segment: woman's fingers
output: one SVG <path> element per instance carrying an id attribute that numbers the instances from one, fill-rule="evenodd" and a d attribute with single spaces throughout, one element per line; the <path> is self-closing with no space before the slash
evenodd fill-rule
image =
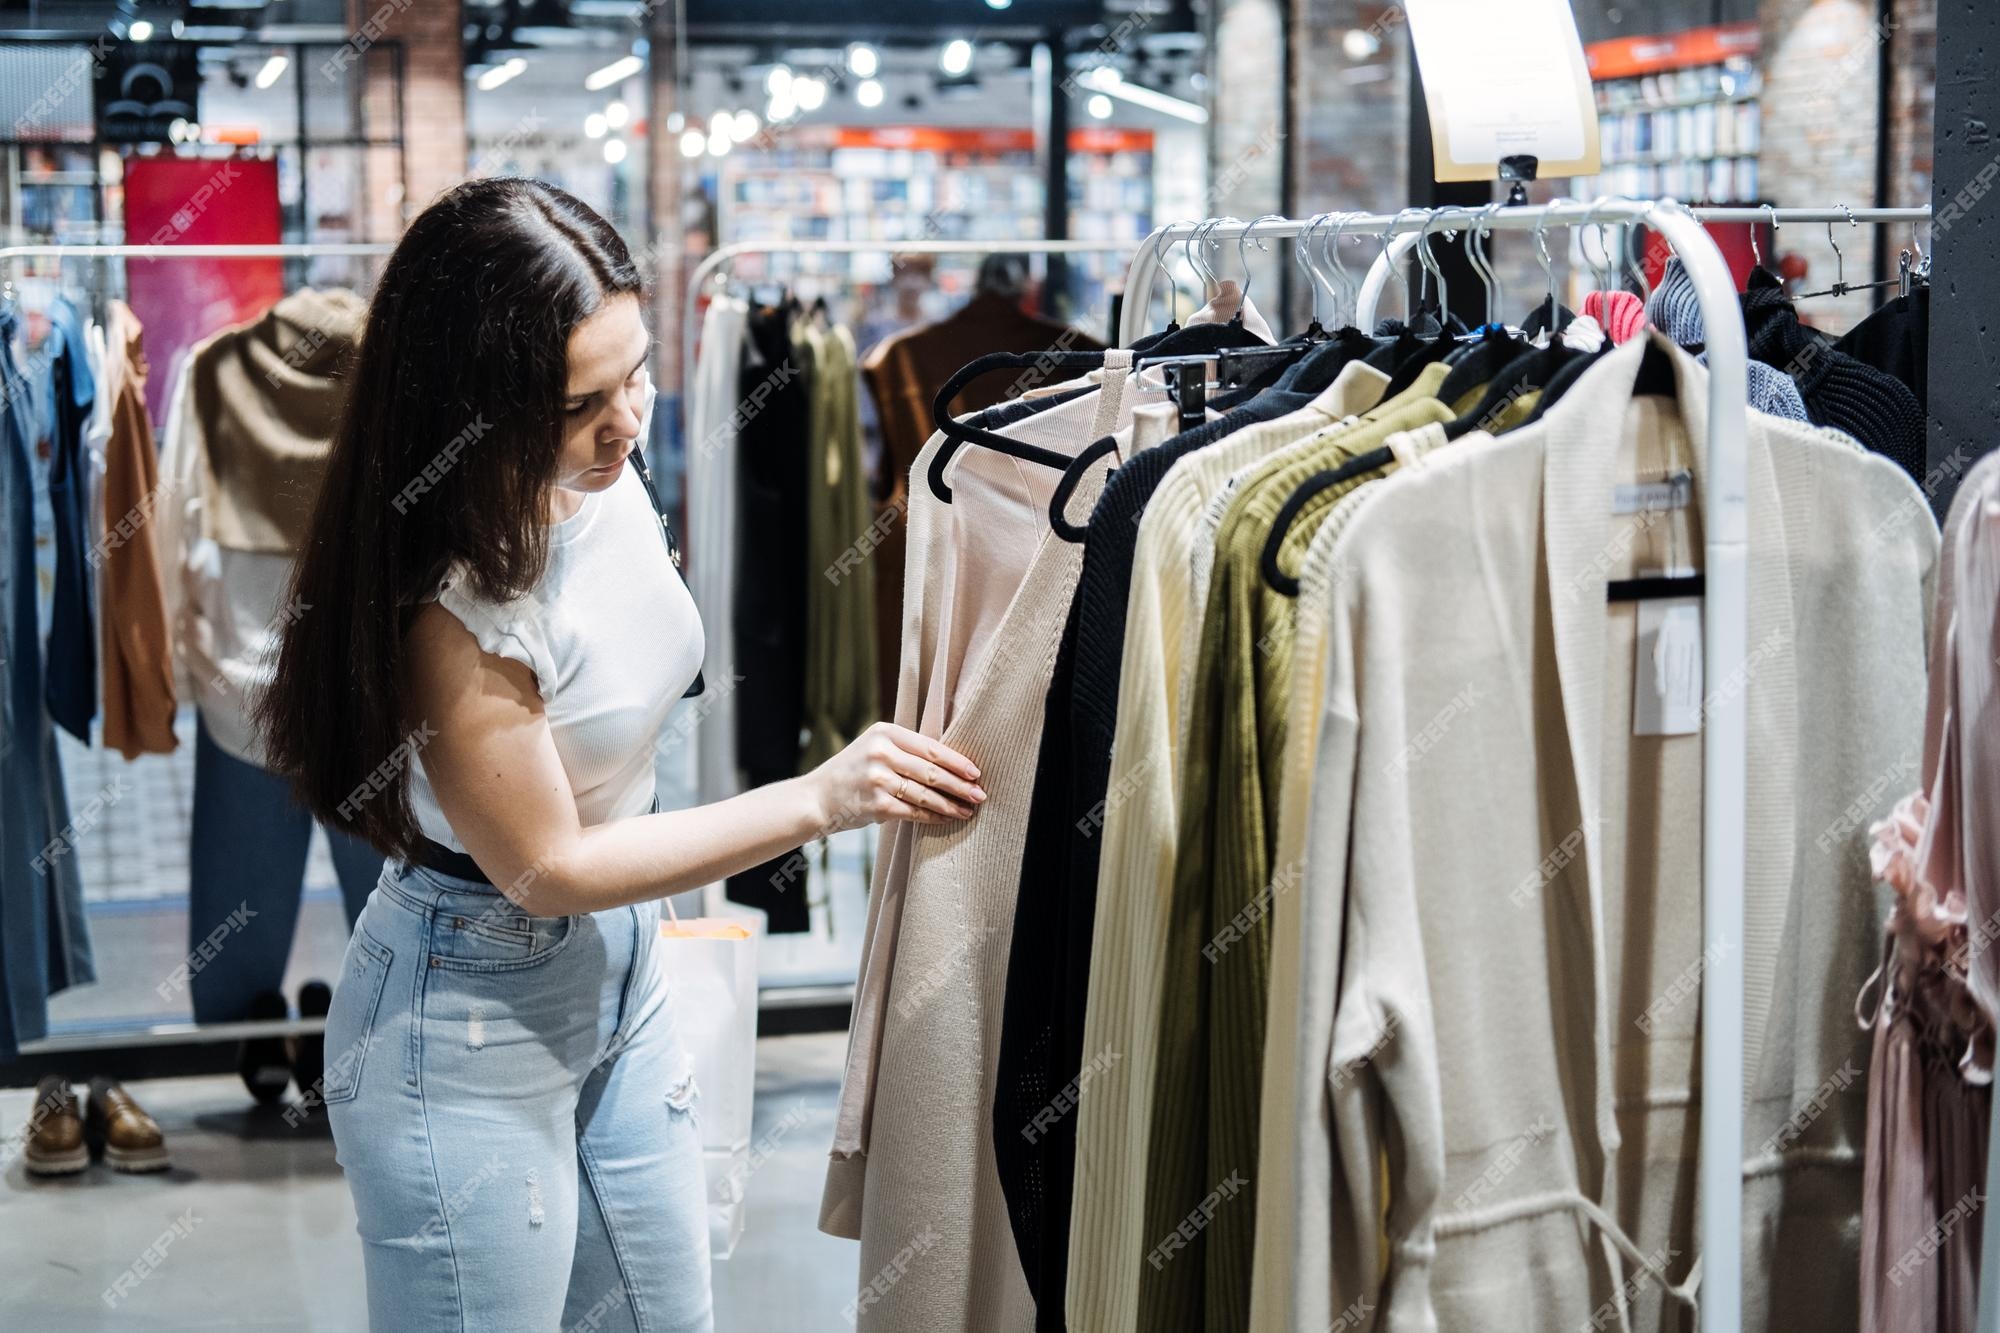
<path id="1" fill-rule="evenodd" d="M 964 816 L 942 814 L 922 806 L 893 798 L 889 799 L 893 809 L 884 817 L 924 824 L 940 825 L 960 822 Z"/>
<path id="2" fill-rule="evenodd" d="M 891 769 L 911 784 L 911 790 L 926 789 L 950 800 L 956 806 L 963 807 L 962 814 L 969 815 L 986 798 L 983 789 L 925 756 L 905 748 L 893 748 L 886 757 Z"/>
<path id="3" fill-rule="evenodd" d="M 881 723 L 881 727 L 895 742 L 898 748 L 950 771 L 969 783 L 976 783 L 979 777 L 979 770 L 969 759 L 938 741 L 912 730 L 889 723 Z"/>
<path id="4" fill-rule="evenodd" d="M 921 778 L 905 772 L 903 765 L 918 766 L 925 761 L 891 760 L 883 774 L 880 789 L 887 800 L 897 805 L 916 807 L 952 819 L 969 818 L 977 807 L 970 800 L 963 800 L 926 784 Z"/>

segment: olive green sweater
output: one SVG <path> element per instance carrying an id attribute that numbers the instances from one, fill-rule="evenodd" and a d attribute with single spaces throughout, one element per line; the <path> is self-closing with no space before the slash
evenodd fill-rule
<path id="1" fill-rule="evenodd" d="M 1174 889 L 1169 911 L 1149 1154 L 1145 1234 L 1156 1244 L 1141 1268 L 1139 1327 L 1150 1330 L 1242 1328 L 1247 1322 L 1256 1183 L 1252 1178 L 1207 1210 L 1205 1200 L 1224 1183 L 1254 1175 L 1261 1081 L 1268 905 L 1258 901 L 1270 879 L 1268 852 L 1275 838 L 1274 767 L 1280 752 L 1291 642 L 1289 613 L 1267 618 L 1259 558 L 1279 509 L 1307 478 L 1377 451 L 1393 434 L 1452 418 L 1451 409 L 1431 396 L 1449 368 L 1439 363 L 1403 393 L 1345 429 L 1317 433 L 1277 453 L 1239 481 L 1219 532 L 1194 681 Z M 1375 470 L 1359 473 L 1317 495 L 1316 515 L 1365 477 L 1382 475 Z M 1167 1240 L 1193 1216 L 1195 1237 L 1181 1246 Z"/>

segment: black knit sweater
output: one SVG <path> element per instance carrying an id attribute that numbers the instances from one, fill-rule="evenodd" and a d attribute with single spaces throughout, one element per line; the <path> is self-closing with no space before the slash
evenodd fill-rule
<path id="1" fill-rule="evenodd" d="M 1922 409 L 1927 407 L 1928 339 L 1930 288 L 1922 285 L 1885 303 L 1836 342 L 1836 348 L 1895 378 L 1911 390 Z"/>
<path id="2" fill-rule="evenodd" d="M 1925 470 L 1924 413 L 1914 393 L 1898 379 L 1843 352 L 1821 334 L 1801 324 L 1780 280 L 1763 268 L 1753 269 L 1742 303 L 1751 357 L 1786 371 L 1795 380 L 1812 422 L 1844 431 L 1866 447 L 1893 460 L 1914 479 L 1921 481 Z"/>

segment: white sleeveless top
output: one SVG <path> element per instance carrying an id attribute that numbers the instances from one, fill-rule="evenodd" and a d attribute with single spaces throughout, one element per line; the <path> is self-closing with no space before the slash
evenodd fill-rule
<path id="1" fill-rule="evenodd" d="M 580 821 L 586 827 L 648 812 L 655 794 L 654 751 L 672 708 L 693 681 L 704 658 L 704 636 L 695 604 L 669 556 L 654 512 L 635 468 L 628 464 L 613 487 L 586 495 L 577 513 L 549 529 L 549 559 L 543 578 L 526 597 L 504 604 L 479 599 L 462 582 L 461 570 L 449 573 L 434 598 L 471 631 L 486 652 L 522 663 L 534 672 L 558 754 L 572 788 Z M 412 767 L 412 800 L 418 824 L 425 836 L 454 850 L 463 851 L 436 801 L 422 763 L 420 745 Z"/>

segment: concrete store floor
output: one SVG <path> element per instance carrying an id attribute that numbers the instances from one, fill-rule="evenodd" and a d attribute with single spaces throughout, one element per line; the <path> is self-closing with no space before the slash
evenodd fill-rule
<path id="1" fill-rule="evenodd" d="M 289 1129 L 280 1113 L 255 1111 L 234 1076 L 157 1080 L 130 1085 L 134 1096 L 160 1121 L 174 1155 L 174 1169 L 159 1176 L 122 1176 L 100 1165 L 75 1178 L 47 1181 L 27 1177 L 19 1161 L 19 1135 L 32 1103 L 31 1089 L 0 1092 L 0 1329 L 82 1332 L 101 1329 L 161 1333 L 212 1329 L 346 1331 L 366 1328 L 362 1265 L 352 1206 L 323 1123 Z M 732 1258 L 714 1264 L 716 1327 L 720 1333 L 804 1333 L 851 1328 L 842 1313 L 857 1288 L 855 1244 L 818 1233 L 816 1222 L 846 1040 L 838 1033 L 766 1038 L 759 1042 L 754 1142 L 769 1155 L 749 1179 L 745 1232 Z M 110 1284 L 189 1209 L 198 1221 L 114 1310 L 102 1298 Z"/>

